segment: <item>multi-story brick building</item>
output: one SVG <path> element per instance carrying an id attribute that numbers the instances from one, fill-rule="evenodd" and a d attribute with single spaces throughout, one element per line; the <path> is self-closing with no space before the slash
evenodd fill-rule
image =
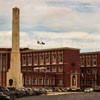
<path id="1" fill-rule="evenodd" d="M 99 62 L 100 56 L 100 52 L 93 52 L 79 53 L 79 49 L 67 48 L 57 48 L 51 49 L 35 50 L 35 49 L 33 50 L 26 48 L 20 50 L 21 56 L 21 70 L 23 74 L 23 85 L 26 87 L 52 87 L 50 86 L 58 87 L 77 88 L 82 88 L 91 87 L 100 86 L 100 60 Z M 1 48 L 0 51 L 0 85 L 5 86 L 6 86 L 7 73 L 10 68 L 11 49 L 9 48 Z"/>
<path id="2" fill-rule="evenodd" d="M 81 78 L 81 82 L 79 83 L 81 83 L 81 87 L 83 88 L 87 87 L 91 87 L 100 86 L 100 52 L 89 52 L 85 53 L 81 53 L 80 56 L 80 64 L 81 76 L 80 74 Z"/>
<path id="3" fill-rule="evenodd" d="M 80 68 L 79 63 L 80 56 L 79 49 L 69 48 L 58 48 L 50 49 L 36 50 L 32 50 L 27 48 L 19 50 L 21 51 L 21 70 L 23 74 L 23 85 L 26 87 L 59 87 L 76 88 L 80 88 Z M 10 57 L 11 49 L 2 49 L 4 48 L 0 49 L 0 85 L 6 86 L 6 82 L 7 72 L 10 68 Z M 17 74 L 17 71 L 16 72 Z"/>

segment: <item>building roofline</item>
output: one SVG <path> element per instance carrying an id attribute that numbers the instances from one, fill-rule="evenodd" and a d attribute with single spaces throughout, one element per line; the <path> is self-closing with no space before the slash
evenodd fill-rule
<path id="1" fill-rule="evenodd" d="M 77 48 L 65 47 L 61 47 L 59 48 L 54 48 L 42 49 L 29 49 L 25 51 L 24 50 L 21 52 L 34 52 L 32 51 L 36 52 L 43 51 L 47 51 L 60 50 L 67 50 L 65 49 L 70 50 L 81 50 Z"/>
<path id="2" fill-rule="evenodd" d="M 82 52 L 79 54 L 91 54 L 100 53 L 100 51 L 93 51 L 89 52 Z"/>
<path id="3" fill-rule="evenodd" d="M 65 47 L 60 47 L 58 48 L 54 48 L 42 49 L 34 49 L 24 48 L 20 48 L 20 51 L 23 52 L 36 52 L 43 51 L 47 51 L 60 50 L 67 50 L 65 49 L 70 50 L 81 50 L 77 48 Z M 0 52 L 11 52 L 11 48 L 0 48 Z"/>

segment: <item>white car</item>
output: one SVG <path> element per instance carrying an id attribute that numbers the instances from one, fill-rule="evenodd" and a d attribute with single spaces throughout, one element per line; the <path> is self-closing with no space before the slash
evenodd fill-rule
<path id="1" fill-rule="evenodd" d="M 86 93 L 89 93 L 91 91 L 89 90 L 91 89 L 88 88 L 84 89 L 85 94 Z"/>

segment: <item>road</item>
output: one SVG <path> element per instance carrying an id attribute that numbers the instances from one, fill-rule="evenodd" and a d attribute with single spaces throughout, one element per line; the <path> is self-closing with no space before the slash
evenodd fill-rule
<path id="1" fill-rule="evenodd" d="M 15 99 L 18 100 L 100 100 L 100 92 L 93 92 L 89 93 L 81 93 L 71 94 L 57 95 L 45 95 L 37 96 L 33 96 L 21 98 Z"/>

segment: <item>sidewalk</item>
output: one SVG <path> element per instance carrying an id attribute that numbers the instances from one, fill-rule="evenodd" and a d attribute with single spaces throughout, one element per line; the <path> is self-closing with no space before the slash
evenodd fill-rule
<path id="1" fill-rule="evenodd" d="M 47 95 L 56 95 L 69 94 L 80 93 L 82 92 L 48 92 Z"/>

